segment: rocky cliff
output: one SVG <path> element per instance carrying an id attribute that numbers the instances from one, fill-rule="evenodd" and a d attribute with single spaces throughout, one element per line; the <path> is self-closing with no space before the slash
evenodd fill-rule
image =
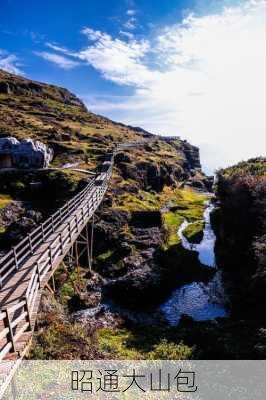
<path id="1" fill-rule="evenodd" d="M 256 158 L 246 162 L 242 162 L 232 167 L 219 171 L 217 178 L 217 195 L 220 206 L 216 214 L 217 236 L 217 253 L 221 266 L 226 271 L 232 286 L 232 294 L 234 299 L 245 314 L 247 313 L 248 309 L 254 314 L 254 305 L 256 305 L 256 310 L 259 314 L 264 307 L 266 296 L 266 250 L 265 246 L 266 230 L 266 158 Z M 243 303 L 249 308 L 243 309 Z"/>

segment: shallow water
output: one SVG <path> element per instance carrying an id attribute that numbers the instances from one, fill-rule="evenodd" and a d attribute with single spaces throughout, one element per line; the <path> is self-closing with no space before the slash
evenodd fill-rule
<path id="1" fill-rule="evenodd" d="M 226 297 L 224 291 L 221 273 L 218 270 L 211 281 L 206 284 L 204 283 L 194 282 L 178 288 L 174 291 L 165 303 L 161 305 L 160 309 L 163 313 L 170 325 L 178 325 L 182 314 L 190 315 L 194 320 L 211 320 L 220 317 L 225 317 L 229 314 L 226 309 Z M 213 209 L 213 205 L 208 202 L 204 214 L 204 219 L 205 223 L 203 239 L 200 244 L 192 244 L 187 240 L 183 234 L 184 230 L 190 224 L 185 220 L 178 231 L 179 237 L 181 238 L 183 247 L 189 250 L 197 251 L 200 262 L 208 268 L 213 268 L 216 266 L 214 249 L 216 237 L 210 223 L 210 214 Z"/>

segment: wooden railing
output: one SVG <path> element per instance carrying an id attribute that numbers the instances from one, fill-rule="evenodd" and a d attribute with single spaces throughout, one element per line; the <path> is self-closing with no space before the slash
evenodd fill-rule
<path id="1" fill-rule="evenodd" d="M 16 285 L 23 285 L 18 276 L 26 264 L 29 274 L 25 289 L 21 290 L 22 295 L 18 296 L 17 300 L 10 302 L 8 306 L 0 310 L 0 364 L 5 372 L 0 374 L 0 400 L 30 344 L 40 301 L 42 289 L 71 248 L 84 228 L 99 206 L 105 194 L 112 172 L 115 152 L 142 145 L 146 141 L 130 143 L 119 144 L 112 154 L 105 155 L 106 162 L 102 164 L 100 171 L 88 184 L 85 188 L 34 230 L 29 234 L 0 260 L 0 285 L 1 291 L 12 291 L 12 285 L 5 289 L 15 276 Z"/>
<path id="2" fill-rule="evenodd" d="M 32 331 L 34 328 L 35 318 L 38 308 L 41 290 L 44 285 L 65 256 L 100 204 L 108 187 L 108 182 L 112 173 L 113 156 L 109 168 L 106 172 L 98 174 L 87 186 L 87 187 L 61 208 L 46 221 L 38 227 L 15 247 L 1 260 L 0 266 L 1 282 L 3 286 L 11 274 L 18 270 L 24 265 L 25 261 L 35 254 L 38 254 L 32 270 L 31 277 L 25 294 L 21 300 L 17 303 L 0 311 L 0 349 L 0 360 L 4 359 L 9 352 L 18 352 L 21 350 L 16 345 L 24 333 L 28 330 Z M 39 251 L 43 244 L 49 242 L 44 251 L 40 252 Z"/>

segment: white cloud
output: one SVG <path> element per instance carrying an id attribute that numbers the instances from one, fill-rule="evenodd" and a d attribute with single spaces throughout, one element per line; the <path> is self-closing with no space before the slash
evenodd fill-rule
<path id="1" fill-rule="evenodd" d="M 13 54 L 10 54 L 5 51 L 0 49 L 0 69 L 2 69 L 6 71 L 11 73 L 23 75 L 23 73 L 20 68 L 22 66 L 21 65 L 17 56 Z"/>
<path id="2" fill-rule="evenodd" d="M 102 111 L 115 118 L 163 134 L 180 135 L 201 147 L 204 166 L 209 170 L 264 153 L 266 146 L 266 130 L 265 105 L 266 82 L 265 78 L 266 64 L 266 2 L 262 0 L 242 1 L 240 5 L 228 7 L 219 13 L 202 16 L 190 15 L 180 24 L 165 27 L 149 41 L 123 41 L 98 32 L 94 44 L 82 52 L 80 56 L 101 72 L 104 77 L 120 84 L 131 85 L 135 90 L 132 96 L 119 104 L 106 101 L 98 104 Z"/>
<path id="3" fill-rule="evenodd" d="M 134 36 L 132 33 L 121 30 L 120 30 L 119 34 L 125 37 L 130 40 L 131 40 L 135 37 Z"/>
<path id="4" fill-rule="evenodd" d="M 89 40 L 91 41 L 104 40 L 104 39 L 108 40 L 110 37 L 109 35 L 98 30 L 96 30 L 86 27 L 81 32 L 86 35 Z"/>
<path id="5" fill-rule="evenodd" d="M 80 65 L 80 63 L 76 61 L 70 59 L 64 56 L 58 54 L 42 51 L 44 52 L 35 52 L 35 54 L 42 58 L 55 64 L 59 67 L 65 70 L 70 70 Z"/>
<path id="6" fill-rule="evenodd" d="M 123 24 L 124 28 L 125 28 L 129 30 L 133 30 L 136 29 L 137 25 L 137 19 L 135 17 L 131 17 Z"/>
<path id="7" fill-rule="evenodd" d="M 123 30 L 119 33 L 126 38 L 113 38 L 107 33 L 85 27 L 82 32 L 86 35 L 89 42 L 86 48 L 73 52 L 56 45 L 49 45 L 53 50 L 73 58 L 66 58 L 60 55 L 43 52 L 41 56 L 66 68 L 72 68 L 81 62 L 85 62 L 99 71 L 104 78 L 121 85 L 131 86 L 133 95 L 121 98 L 87 99 L 87 104 L 93 111 L 100 112 L 114 119 L 133 125 L 141 126 L 146 129 L 164 135 L 178 135 L 201 147 L 203 166 L 210 170 L 265 153 L 266 143 L 265 95 L 266 91 L 265 73 L 266 69 L 266 0 L 242 0 L 239 6 L 228 6 L 219 12 L 198 16 L 191 14 L 180 23 L 166 26 L 159 31 L 153 31 L 148 40 L 138 40 Z M 133 9 L 133 5 L 128 6 Z"/>
<path id="8" fill-rule="evenodd" d="M 134 16 L 136 14 L 136 10 L 132 9 L 128 9 L 126 13 L 128 16 Z"/>
<path id="9" fill-rule="evenodd" d="M 57 52 L 67 54 L 67 55 L 70 54 L 70 55 L 72 54 L 69 50 L 64 47 L 58 46 L 57 44 L 46 42 L 48 43 L 45 43 L 46 46 Z"/>
<path id="10" fill-rule="evenodd" d="M 118 39 L 114 39 L 108 34 L 86 28 L 82 32 L 88 36 L 88 40 L 95 42 L 77 54 L 78 58 L 88 63 L 101 72 L 105 78 L 113 81 L 119 84 L 128 85 L 132 85 L 136 87 L 141 87 L 148 84 L 152 80 L 156 79 L 159 74 L 152 71 L 145 65 L 143 63 L 143 59 L 150 49 L 148 41 L 143 40 L 139 41 L 131 40 L 128 42 Z"/>

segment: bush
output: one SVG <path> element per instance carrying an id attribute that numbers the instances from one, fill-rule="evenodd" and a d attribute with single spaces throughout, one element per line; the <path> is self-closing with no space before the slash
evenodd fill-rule
<path id="1" fill-rule="evenodd" d="M 26 185 L 22 182 L 20 181 L 10 182 L 10 189 L 11 193 L 15 196 L 20 196 L 24 194 L 26 189 Z"/>
<path id="2" fill-rule="evenodd" d="M 160 343 L 154 346 L 154 350 L 149 353 L 149 359 L 154 360 L 159 360 L 157 359 L 166 360 L 186 360 L 191 358 L 193 349 L 185 345 L 182 341 L 178 344 L 172 342 L 168 342 L 166 339 L 162 339 Z"/>

